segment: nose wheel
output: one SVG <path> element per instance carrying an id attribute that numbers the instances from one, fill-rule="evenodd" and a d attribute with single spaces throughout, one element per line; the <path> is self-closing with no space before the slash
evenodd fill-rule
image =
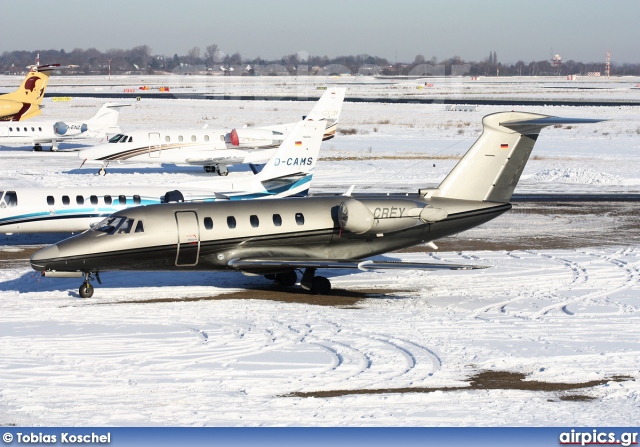
<path id="1" fill-rule="evenodd" d="M 82 298 L 89 298 L 93 296 L 94 290 L 93 286 L 88 282 L 86 282 L 81 285 L 79 289 L 79 293 Z"/>
<path id="2" fill-rule="evenodd" d="M 84 282 L 79 288 L 79 293 L 80 297 L 85 298 L 91 298 L 94 292 L 94 288 L 90 281 L 94 280 L 94 276 L 88 272 L 84 272 Z M 102 284 L 98 272 L 95 272 L 95 278 L 99 284 Z"/>

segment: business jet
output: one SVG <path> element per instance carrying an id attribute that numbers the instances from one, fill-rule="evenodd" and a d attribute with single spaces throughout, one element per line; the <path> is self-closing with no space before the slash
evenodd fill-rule
<path id="1" fill-rule="evenodd" d="M 31 144 L 34 151 L 42 151 L 42 144 L 51 144 L 51 151 L 58 151 L 58 144 L 62 141 L 105 138 L 111 135 L 119 133 L 120 129 L 117 124 L 119 113 L 118 109 L 129 104 L 105 103 L 92 118 L 85 121 L 76 122 L 54 121 L 36 121 L 32 120 L 27 123 L 0 122 L 0 145 Z"/>
<path id="2" fill-rule="evenodd" d="M 227 165 L 262 163 L 272 157 L 275 150 L 294 127 L 295 123 L 255 128 L 215 129 L 143 130 L 134 131 L 116 135 L 106 143 L 81 150 L 78 154 L 83 163 L 101 163 L 100 174 L 105 175 L 107 166 L 112 162 L 122 163 L 126 162 L 164 164 L 180 164 L 203 166 L 206 172 L 214 172 L 225 177 L 228 173 Z M 306 118 L 315 121 L 322 120 L 326 125 L 323 140 L 334 138 L 346 90 L 345 88 L 331 88 L 324 93 Z"/>
<path id="3" fill-rule="evenodd" d="M 188 203 L 132 208 L 114 214 L 88 231 L 38 251 L 31 258 L 32 268 L 52 277 L 85 277 L 79 291 L 81 298 L 93 295 L 92 279 L 98 279 L 101 272 L 112 270 L 231 270 L 253 275 L 263 275 L 285 286 L 294 285 L 298 279 L 296 271 L 303 269 L 300 286 L 318 294 L 328 294 L 332 285 L 327 278 L 315 275 L 318 269 L 469 269 L 485 267 L 476 265 L 413 263 L 370 260 L 366 258 L 419 244 L 429 243 L 483 224 L 511 209 L 510 199 L 540 132 L 545 126 L 599 122 L 593 119 L 568 119 L 523 112 L 504 112 L 483 117 L 483 133 L 436 189 L 423 189 L 411 197 L 375 196 L 324 196 L 245 202 Z"/>
<path id="4" fill-rule="evenodd" d="M 314 122 L 302 121 L 288 136 L 260 172 L 248 175 L 239 174 L 225 178 L 210 178 L 197 184 L 176 186 L 119 186 L 56 188 L 0 188 L 0 233 L 10 234 L 17 233 L 74 232 L 85 231 L 93 224 L 114 213 L 131 207 L 173 202 L 186 202 L 195 203 L 213 201 L 230 201 L 307 195 L 325 129 L 325 123 L 321 121 Z"/>
<path id="5" fill-rule="evenodd" d="M 59 63 L 50 65 L 42 65 L 32 66 L 17 90 L 6 94 L 0 95 L 0 121 L 21 121 L 38 116 L 41 112 L 41 105 L 50 74 L 55 70 L 62 68 Z"/>

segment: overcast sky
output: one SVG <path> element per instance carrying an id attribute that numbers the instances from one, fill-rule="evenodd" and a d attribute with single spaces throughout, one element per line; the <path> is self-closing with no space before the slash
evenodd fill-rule
<path id="1" fill-rule="evenodd" d="M 215 42 L 227 54 L 238 52 L 244 57 L 272 59 L 302 51 L 315 55 L 330 56 L 366 54 L 384 57 L 391 61 L 411 62 L 417 54 L 440 59 L 459 56 L 466 60 L 478 61 L 488 57 L 490 51 L 496 51 L 500 62 L 513 63 L 520 59 L 527 61 L 548 59 L 552 50 L 566 60 L 572 59 L 583 62 L 604 61 L 606 51 L 610 50 L 613 63 L 640 62 L 640 0 L 439 0 L 370 0 L 366 1 L 326 0 L 217 1 L 213 0 L 124 0 L 90 1 L 85 0 L 27 1 L 2 0 L 0 12 L 0 51 L 89 48 L 94 47 L 101 51 L 116 48 L 126 49 L 145 44 L 150 45 L 153 54 L 184 55 L 194 46 L 200 47 L 202 56 L 206 46 Z"/>

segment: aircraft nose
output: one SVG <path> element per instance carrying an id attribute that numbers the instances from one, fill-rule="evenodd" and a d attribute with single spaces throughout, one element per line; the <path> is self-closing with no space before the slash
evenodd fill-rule
<path id="1" fill-rule="evenodd" d="M 38 251 L 31 256 L 30 261 L 31 265 L 34 270 L 42 270 L 47 268 L 47 261 L 52 260 L 58 258 L 60 253 L 59 249 L 57 245 L 52 245 Z"/>

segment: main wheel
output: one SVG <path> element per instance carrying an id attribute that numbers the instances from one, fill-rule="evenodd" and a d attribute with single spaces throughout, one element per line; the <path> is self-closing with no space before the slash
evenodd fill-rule
<path id="1" fill-rule="evenodd" d="M 315 276 L 312 282 L 311 292 L 315 294 L 322 295 L 328 295 L 331 290 L 331 285 L 330 281 L 326 278 L 321 276 Z"/>
<path id="2" fill-rule="evenodd" d="M 285 273 L 276 274 L 275 276 L 275 280 L 282 286 L 289 287 L 295 285 L 297 281 L 297 275 L 295 271 L 291 270 Z"/>
<path id="3" fill-rule="evenodd" d="M 89 298 L 93 296 L 94 290 L 93 286 L 91 284 L 87 282 L 82 284 L 79 289 L 79 293 L 82 298 Z"/>
<path id="4" fill-rule="evenodd" d="M 40 144 L 36 144 L 35 146 L 34 144 L 33 150 L 36 151 L 42 151 L 42 146 Z"/>

